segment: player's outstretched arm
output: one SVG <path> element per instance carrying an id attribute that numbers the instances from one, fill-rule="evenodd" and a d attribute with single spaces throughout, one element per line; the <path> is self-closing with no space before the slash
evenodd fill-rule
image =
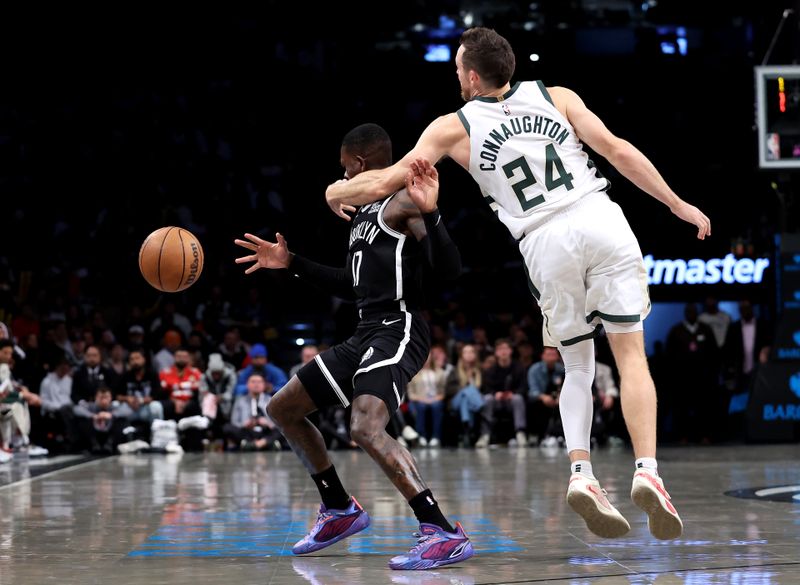
<path id="1" fill-rule="evenodd" d="M 238 239 L 233 241 L 238 245 L 255 253 L 235 259 L 236 264 L 255 263 L 245 270 L 245 274 L 250 274 L 261 268 L 278 269 L 290 269 L 295 275 L 335 296 L 353 301 L 355 297 L 348 267 L 336 268 L 319 264 L 301 256 L 290 252 L 285 239 L 280 233 L 276 234 L 277 243 L 266 241 L 252 234 L 245 233 L 246 240 Z"/>
<path id="2" fill-rule="evenodd" d="M 696 207 L 687 203 L 674 193 L 649 159 L 630 143 L 616 136 L 608 130 L 599 117 L 589 110 L 579 96 L 571 90 L 559 86 L 547 89 L 556 106 L 567 118 L 572 125 L 580 139 L 599 154 L 604 157 L 622 174 L 638 187 L 669 207 L 672 212 L 681 219 L 696 226 L 698 230 L 697 237 L 703 239 L 711 234 L 711 226 L 709 218 Z"/>
<path id="3" fill-rule="evenodd" d="M 331 184 L 326 191 L 326 200 L 334 213 L 345 219 L 350 219 L 340 212 L 341 205 L 359 206 L 379 200 L 404 187 L 406 175 L 409 171 L 413 162 L 420 158 L 424 158 L 436 164 L 441 158 L 449 154 L 455 143 L 463 133 L 463 127 L 454 113 L 436 119 L 423 132 L 413 150 L 392 166 L 382 169 L 362 172 L 352 179 Z"/>

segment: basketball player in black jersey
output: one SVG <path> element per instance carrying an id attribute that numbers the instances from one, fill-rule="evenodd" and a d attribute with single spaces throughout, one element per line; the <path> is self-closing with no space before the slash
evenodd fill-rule
<path id="1" fill-rule="evenodd" d="M 344 488 L 328 455 L 322 435 L 305 417 L 320 408 L 336 404 L 352 407 L 351 438 L 374 459 L 409 503 L 420 523 L 419 541 L 407 554 L 392 558 L 388 566 L 394 569 L 429 569 L 462 561 L 473 555 L 472 545 L 458 522 L 452 527 L 440 510 L 438 504 L 420 476 L 412 455 L 385 431 L 387 423 L 400 404 L 408 381 L 420 370 L 430 352 L 429 328 L 418 312 L 422 299 L 422 271 L 426 262 L 443 278 L 456 278 L 461 268 L 459 253 L 448 234 L 437 209 L 425 206 L 433 191 L 438 191 L 438 176 L 435 167 L 422 165 L 407 174 L 406 188 L 358 209 L 345 205 L 342 210 L 353 214 L 348 258 L 345 268 L 324 267 L 289 251 L 285 240 L 279 233 L 275 244 L 249 234 L 235 243 L 251 251 L 251 255 L 236 259 L 237 263 L 255 263 L 244 271 L 249 274 L 260 268 L 288 268 L 292 273 L 338 296 L 356 301 L 361 319 L 353 337 L 323 353 L 301 369 L 272 399 L 267 410 L 310 473 L 318 488 L 323 502 L 316 522 L 309 534 L 292 548 L 295 555 L 318 551 L 368 527 L 369 516 Z M 347 180 L 366 170 L 384 168 L 392 165 L 389 135 L 376 124 L 364 124 L 350 131 L 343 139 L 340 158 Z"/>

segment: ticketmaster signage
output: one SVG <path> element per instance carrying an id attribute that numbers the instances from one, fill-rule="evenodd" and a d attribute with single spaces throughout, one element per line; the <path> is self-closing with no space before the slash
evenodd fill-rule
<path id="1" fill-rule="evenodd" d="M 729 254 L 723 258 L 716 258 L 707 260 L 699 259 L 654 259 L 652 255 L 644 256 L 644 264 L 647 272 L 649 285 L 669 285 L 676 284 L 683 285 L 704 284 L 709 285 L 721 283 L 730 284 L 756 284 L 762 282 L 764 273 L 770 264 L 769 259 L 765 258 L 752 259 L 748 258 L 737 259 L 733 254 Z"/>

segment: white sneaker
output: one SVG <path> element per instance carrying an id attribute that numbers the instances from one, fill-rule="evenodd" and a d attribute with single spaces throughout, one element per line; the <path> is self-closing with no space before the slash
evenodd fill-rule
<path id="1" fill-rule="evenodd" d="M 527 440 L 526 433 L 522 431 L 518 431 L 516 434 L 517 445 L 520 447 L 525 447 L 527 444 Z"/>
<path id="2" fill-rule="evenodd" d="M 557 447 L 558 445 L 558 441 L 555 437 L 551 436 L 547 436 L 546 438 L 542 440 L 539 444 L 540 447 Z"/>
<path id="3" fill-rule="evenodd" d="M 196 415 L 181 419 L 178 423 L 178 430 L 183 431 L 192 428 L 200 430 L 206 430 L 209 425 L 209 419 L 201 415 Z"/>
<path id="4" fill-rule="evenodd" d="M 49 450 L 43 447 L 34 444 L 30 444 L 27 449 L 29 457 L 45 457 L 49 454 Z"/>
<path id="5" fill-rule="evenodd" d="M 0 449 L 0 464 L 3 464 L 9 462 L 13 460 L 13 455 L 10 453 L 2 449 Z"/>
<path id="6" fill-rule="evenodd" d="M 167 453 L 176 453 L 180 454 L 184 453 L 182 446 L 176 442 L 170 442 L 166 444 L 165 449 Z"/>
<path id="7" fill-rule="evenodd" d="M 630 531 L 630 524 L 608 500 L 606 496 L 606 491 L 601 488 L 599 482 L 595 479 L 591 479 L 580 473 L 572 473 L 567 493 L 567 502 L 573 510 L 583 518 L 589 530 L 596 535 L 606 538 L 616 538 L 624 535 Z"/>
<path id="8" fill-rule="evenodd" d="M 681 536 L 683 528 L 682 522 L 675 508 L 670 501 L 670 497 L 663 485 L 663 479 L 645 470 L 639 469 L 634 475 L 632 484 L 631 497 L 633 503 L 644 511 L 648 516 L 648 526 L 653 536 L 662 540 L 674 539 Z"/>
<path id="9" fill-rule="evenodd" d="M 423 448 L 428 446 L 428 442 L 425 438 L 420 436 L 418 440 L 418 445 Z"/>
<path id="10" fill-rule="evenodd" d="M 489 446 L 490 436 L 487 434 L 483 434 L 485 435 L 481 435 L 475 445 L 476 448 L 486 448 Z"/>
<path id="11" fill-rule="evenodd" d="M 128 442 L 119 444 L 117 448 L 120 454 L 127 454 L 136 453 L 151 446 L 148 443 L 142 440 L 134 440 Z"/>
<path id="12" fill-rule="evenodd" d="M 431 448 L 437 449 L 440 448 L 440 442 L 438 438 L 432 438 L 428 445 Z"/>
<path id="13" fill-rule="evenodd" d="M 419 438 L 419 434 L 411 426 L 407 425 L 402 429 L 402 437 L 407 441 L 413 441 Z"/>

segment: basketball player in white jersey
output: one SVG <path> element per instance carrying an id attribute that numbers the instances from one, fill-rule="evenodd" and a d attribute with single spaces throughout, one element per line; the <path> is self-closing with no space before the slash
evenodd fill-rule
<path id="1" fill-rule="evenodd" d="M 604 537 L 620 537 L 631 529 L 627 521 L 611 504 L 593 474 L 589 452 L 595 358 L 592 337 L 601 322 L 605 329 L 620 373 L 622 406 L 636 457 L 631 495 L 633 502 L 647 513 L 650 532 L 658 539 L 675 539 L 682 534 L 682 523 L 659 476 L 656 459 L 656 392 L 645 357 L 642 322 L 650 310 L 646 274 L 639 245 L 619 206 L 607 197 L 608 183 L 595 168 L 583 148 L 584 142 L 638 187 L 666 205 L 679 218 L 696 226 L 699 240 L 710 234 L 710 221 L 699 209 L 683 201 L 672 191 L 649 160 L 631 144 L 611 133 L 574 92 L 562 87 L 546 88 L 540 81 L 510 84 L 516 61 L 508 41 L 493 30 L 478 27 L 463 33 L 455 60 L 465 106 L 457 112 L 439 118 L 426 128 L 413 150 L 390 168 L 362 173 L 352 180 L 333 184 L 327 189 L 326 197 L 333 211 L 344 218 L 343 205 L 363 205 L 403 186 L 408 169 L 426 166 L 448 156 L 469 171 L 480 187 L 486 201 L 518 242 L 530 280 L 530 287 L 544 315 L 544 343 L 558 347 L 567 370 L 559 404 L 572 469 L 566 499 L 594 533 Z"/>

